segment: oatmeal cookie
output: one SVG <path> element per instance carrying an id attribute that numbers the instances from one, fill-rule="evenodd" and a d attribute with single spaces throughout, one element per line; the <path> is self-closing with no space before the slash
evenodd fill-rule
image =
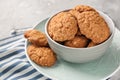
<path id="1" fill-rule="evenodd" d="M 99 15 L 100 14 L 94 11 L 88 11 L 86 12 L 82 12 L 78 17 L 78 23 L 80 31 L 80 32 L 88 38 L 92 40 L 94 43 L 98 44 L 103 42 L 108 39 L 108 38 L 110 35 L 110 30 L 107 24 L 103 18 Z"/>
<path id="2" fill-rule="evenodd" d="M 95 9 L 89 6 L 83 5 L 78 5 L 72 9 L 69 10 L 69 13 L 73 15 L 77 20 L 79 18 L 77 17 L 81 14 L 80 13 L 88 11 L 93 11 L 97 12 Z"/>
<path id="3" fill-rule="evenodd" d="M 38 46 L 47 46 L 48 42 L 47 43 L 46 35 L 41 32 L 37 30 L 33 29 L 34 30 L 29 30 L 24 33 L 24 37 L 28 39 L 28 41 L 32 43 L 33 44 L 37 45 Z"/>
<path id="4" fill-rule="evenodd" d="M 90 41 L 87 47 L 92 47 L 98 45 L 96 44 L 95 43 L 91 41 L 91 43 Z"/>
<path id="5" fill-rule="evenodd" d="M 27 49 L 28 54 L 31 60 L 32 60 L 37 64 L 41 66 L 49 67 L 55 64 L 56 60 L 56 56 L 52 50 L 50 48 L 46 47 L 40 47 L 33 45 L 29 45 Z"/>
<path id="6" fill-rule="evenodd" d="M 78 18 L 79 14 L 83 12 L 90 11 L 97 11 L 95 9 L 89 6 L 83 5 L 78 5 L 72 9 L 69 10 L 69 14 L 70 13 L 76 18 Z"/>
<path id="7" fill-rule="evenodd" d="M 71 15 L 72 14 L 77 20 L 79 13 L 80 15 L 79 11 L 72 9 L 68 11 Z"/>
<path id="8" fill-rule="evenodd" d="M 80 13 L 88 11 L 97 11 L 95 9 L 89 6 L 85 5 L 77 5 L 77 6 L 73 8 L 75 10 L 79 12 Z"/>
<path id="9" fill-rule="evenodd" d="M 81 48 L 86 47 L 88 43 L 88 39 L 86 37 L 82 36 L 77 36 L 73 39 L 68 41 L 66 41 L 64 45 L 67 46 L 77 48 Z"/>
<path id="10" fill-rule="evenodd" d="M 59 13 L 53 17 L 50 21 L 48 25 L 48 32 L 51 38 L 56 41 L 64 41 L 73 39 L 75 35 L 76 34 L 78 29 L 77 25 L 77 21 L 73 15 L 68 12 L 61 12 Z"/>

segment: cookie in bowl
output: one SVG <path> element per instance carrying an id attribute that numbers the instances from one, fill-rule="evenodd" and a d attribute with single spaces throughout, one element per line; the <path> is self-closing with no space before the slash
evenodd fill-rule
<path id="1" fill-rule="evenodd" d="M 64 60 L 69 62 L 76 63 L 82 63 L 91 61 L 97 59 L 103 55 L 105 54 L 105 52 L 109 47 L 110 46 L 113 39 L 114 33 L 114 24 L 112 20 L 107 15 L 102 12 L 95 9 L 89 6 L 84 5 L 80 5 L 72 9 L 66 10 L 61 11 L 55 14 L 49 18 L 45 26 L 45 33 L 47 37 L 48 43 L 53 51 Z M 73 19 L 77 21 L 73 22 L 77 24 L 74 27 L 67 23 L 73 23 L 72 20 L 68 20 L 68 18 L 66 17 L 62 18 L 63 16 L 62 14 L 59 18 L 59 19 L 55 17 L 61 14 L 62 13 L 70 13 L 65 15 L 70 16 L 71 13 L 71 16 L 75 18 Z M 77 35 L 78 36 L 83 36 L 87 39 L 84 40 L 82 37 L 82 39 L 78 39 Z M 71 27 L 66 28 L 66 26 L 62 26 L 66 23 L 68 27 L 69 26 Z M 63 22 L 65 23 L 63 25 L 62 21 Z M 60 44 L 60 43 L 64 43 L 65 44 Z M 67 35 L 71 35 L 70 37 Z M 67 20 L 68 21 L 63 21 L 65 20 Z M 56 25 L 53 25 L 54 24 Z M 58 26 L 59 25 L 61 26 Z M 83 43 L 80 43 L 81 42 Z"/>

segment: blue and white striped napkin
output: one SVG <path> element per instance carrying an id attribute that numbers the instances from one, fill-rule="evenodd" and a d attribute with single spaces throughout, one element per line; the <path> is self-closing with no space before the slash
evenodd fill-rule
<path id="1" fill-rule="evenodd" d="M 0 40 L 0 80 L 51 80 L 51 79 L 46 77 L 40 73 L 35 69 L 34 68 L 28 61 L 25 54 L 24 46 L 25 40 L 23 36 L 23 34 L 20 34 L 13 36 Z M 111 79 L 107 79 L 105 80 L 109 80 Z"/>
<path id="2" fill-rule="evenodd" d="M 34 69 L 28 61 L 25 54 L 24 48 L 24 44 L 25 42 L 22 34 L 18 34 L 20 35 L 13 36 L 0 40 L 0 80 L 52 80 L 48 78 L 41 74 L 35 69 Z"/>

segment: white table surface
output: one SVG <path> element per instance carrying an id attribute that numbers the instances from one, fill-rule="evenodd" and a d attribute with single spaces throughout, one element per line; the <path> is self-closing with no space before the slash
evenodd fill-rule
<path id="1" fill-rule="evenodd" d="M 99 10 L 106 12 L 115 22 L 118 28 L 120 24 L 120 17 L 118 16 L 120 13 L 120 8 L 119 3 L 120 5 L 120 0 L 0 0 L 0 39 L 4 38 L 10 35 L 10 30 L 11 32 L 12 28 L 16 28 L 18 29 L 28 27 L 32 27 L 34 26 L 42 20 L 50 16 L 56 12 L 64 9 L 68 9 L 74 7 L 76 5 L 81 4 L 85 4 L 90 5 L 94 7 Z M 112 79 L 115 80 L 119 80 L 117 79 Z"/>

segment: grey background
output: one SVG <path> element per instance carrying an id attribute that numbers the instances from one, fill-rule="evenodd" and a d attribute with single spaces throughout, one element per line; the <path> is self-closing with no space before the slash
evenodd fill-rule
<path id="1" fill-rule="evenodd" d="M 117 27 L 119 27 L 120 23 L 120 15 L 119 17 L 120 11 L 119 7 L 120 9 L 119 3 L 120 5 L 120 0 L 63 0 L 65 1 L 59 0 L 0 0 L 0 39 L 10 35 L 10 32 L 12 28 L 18 28 L 18 29 L 26 27 L 32 27 L 34 26 L 42 20 L 48 17 L 54 13 L 60 10 L 71 8 L 76 5 L 81 4 L 85 4 L 90 5 L 94 7 L 99 10 L 106 12 L 114 21 Z"/>

